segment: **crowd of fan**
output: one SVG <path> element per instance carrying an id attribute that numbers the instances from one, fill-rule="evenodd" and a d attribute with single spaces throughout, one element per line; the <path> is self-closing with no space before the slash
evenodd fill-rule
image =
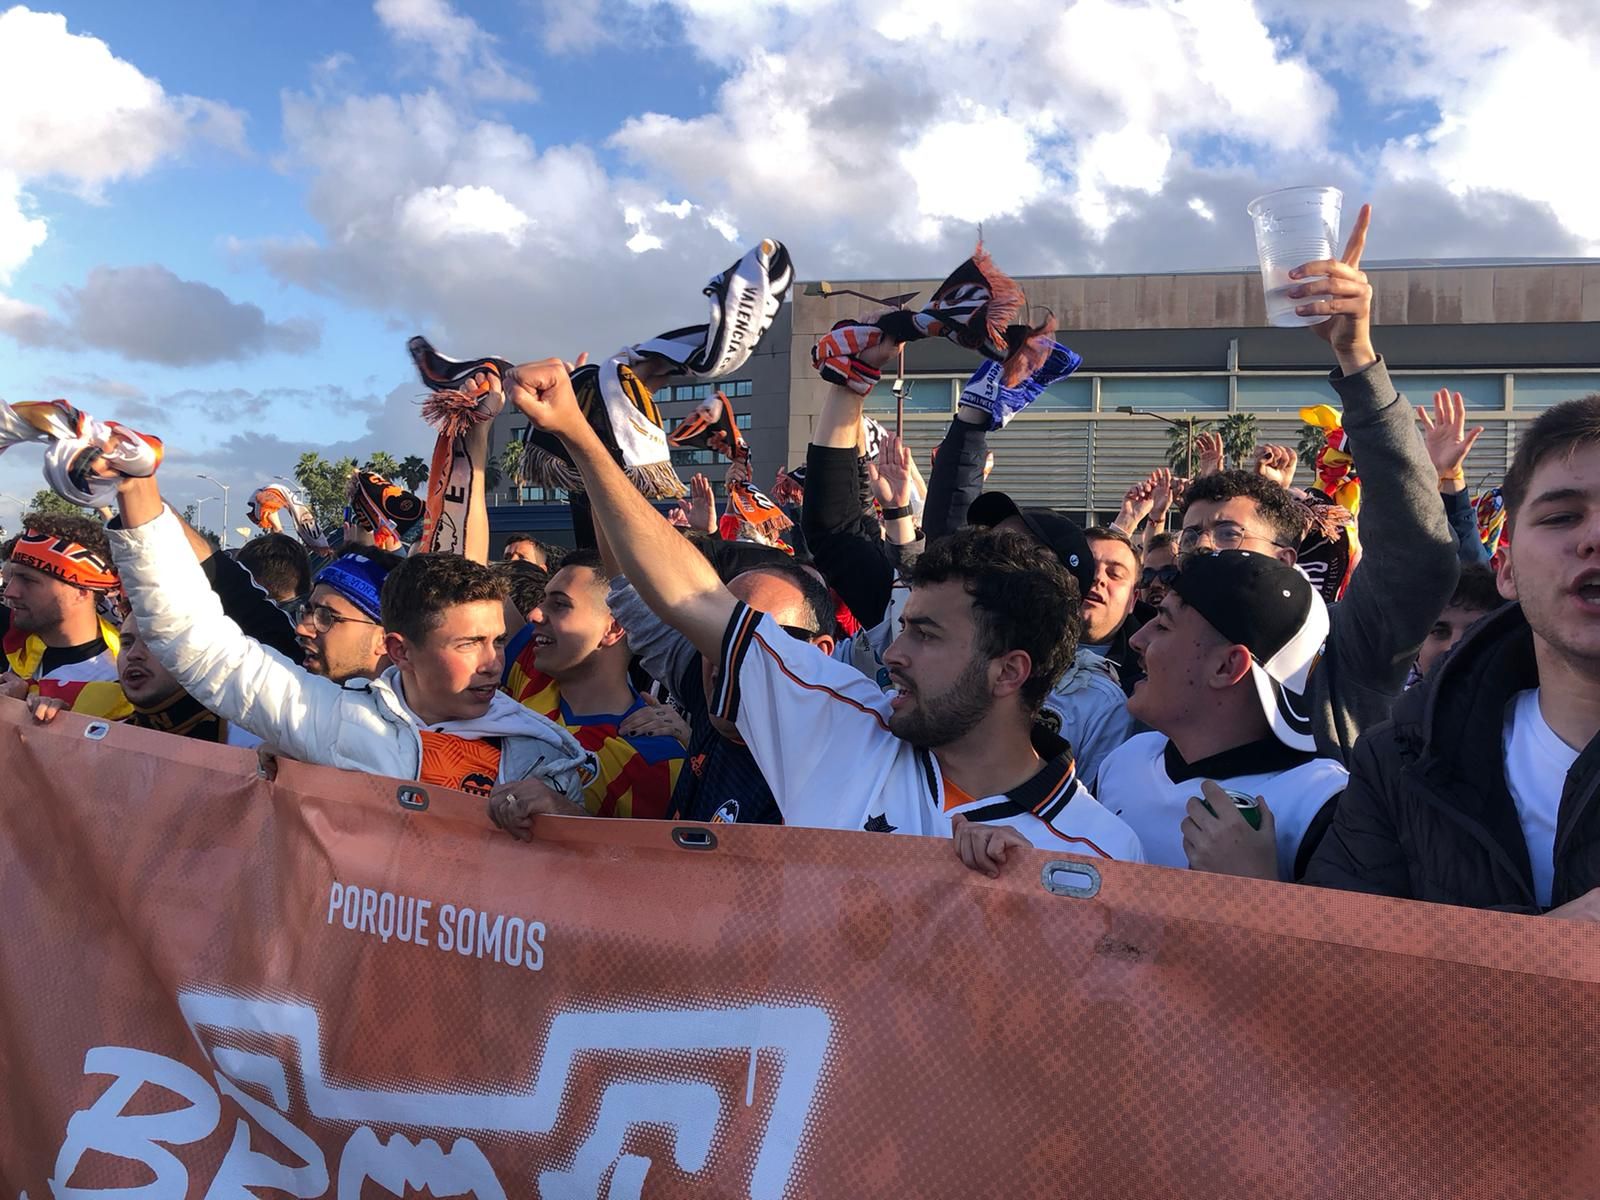
<path id="1" fill-rule="evenodd" d="M 1345 482 L 1359 480 L 1359 513 L 1336 488 L 1294 489 L 1295 452 L 1263 445 L 1249 469 L 1224 469 L 1220 443 L 1202 438 L 1192 480 L 1162 468 L 1133 483 L 1115 519 L 1090 528 L 983 488 L 1004 426 L 1031 396 L 976 373 L 924 479 L 902 440 L 867 434 L 861 386 L 896 355 L 898 338 L 852 345 L 817 418 L 803 471 L 783 472 L 768 503 L 734 448 L 731 480 L 760 502 L 723 521 L 703 476 L 669 516 L 642 493 L 575 396 L 570 365 L 553 358 L 494 373 L 493 383 L 582 482 L 573 500 L 576 551 L 513 535 L 493 564 L 481 505 L 462 554 L 394 553 L 356 513 L 337 552 L 268 532 L 232 556 L 218 551 L 163 503 L 155 475 L 117 476 L 112 520 L 31 513 L 5 551 L 5 690 L 47 722 L 65 708 L 184 736 L 258 747 L 262 770 L 284 757 L 481 793 L 498 828 L 528 839 L 539 815 L 768 823 L 948 838 L 966 866 L 995 877 L 1026 847 L 1485 908 L 1600 919 L 1600 394 L 1556 404 L 1522 431 L 1486 543 L 1462 468 L 1473 441 L 1459 396 L 1444 392 L 1420 412 L 1398 395 L 1371 337 L 1371 287 L 1359 264 L 1365 218 L 1344 257 L 1300 269 L 1301 312 L 1328 317 L 1312 331 L 1330 344 Z"/>

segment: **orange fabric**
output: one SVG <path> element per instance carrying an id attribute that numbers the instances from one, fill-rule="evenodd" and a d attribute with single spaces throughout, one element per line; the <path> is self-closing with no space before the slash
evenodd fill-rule
<path id="1" fill-rule="evenodd" d="M 969 804 L 975 799 L 946 776 L 942 776 L 944 792 L 943 810 L 947 812 L 962 805 Z"/>
<path id="2" fill-rule="evenodd" d="M 1019 853 L 993 882 L 964 869 L 945 840 L 764 826 L 716 825 L 714 849 L 681 848 L 669 822 L 539 818 L 528 844 L 489 827 L 480 798 L 285 761 L 274 784 L 257 778 L 253 753 L 115 724 L 97 741 L 79 716 L 34 728 L 18 702 L 0 700 L 0 902 L 7 918 L 0 948 L 0 1170 L 6 1195 L 145 1188 L 149 1195 L 401 1196 L 886 1197 L 1227 1197 L 1231 1200 L 1589 1200 L 1600 1172 L 1600 1074 L 1592 1068 L 1600 1006 L 1600 932 L 1593 926 L 1104 861 L 1091 899 L 1049 894 L 1041 868 L 1066 854 Z"/>
<path id="3" fill-rule="evenodd" d="M 419 779 L 425 783 L 487 796 L 498 780 L 501 755 L 501 748 L 497 743 L 481 739 L 469 739 L 445 733 L 421 731 L 422 759 Z"/>

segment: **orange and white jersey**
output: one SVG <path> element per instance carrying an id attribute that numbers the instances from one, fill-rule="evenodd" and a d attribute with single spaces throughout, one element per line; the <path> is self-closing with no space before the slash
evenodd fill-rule
<path id="1" fill-rule="evenodd" d="M 890 698 L 859 670 L 784 632 L 770 617 L 740 604 L 723 638 L 721 676 L 712 699 L 713 712 L 734 721 L 774 794 L 787 825 L 950 837 L 955 817 L 1014 828 L 1036 847 L 1092 857 L 1143 862 L 1138 838 L 1127 824 L 1102 807 L 1078 779 L 1066 743 L 1041 729 L 1035 731 L 1035 748 L 1046 762 L 1036 774 L 1006 794 L 974 798 L 945 781 L 934 754 L 901 740 L 889 729 Z"/>

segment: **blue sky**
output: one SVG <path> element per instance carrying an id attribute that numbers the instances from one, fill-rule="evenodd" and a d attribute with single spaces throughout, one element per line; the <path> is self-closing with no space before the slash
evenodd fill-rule
<path id="1" fill-rule="evenodd" d="M 168 4 L 151 1 L 0 10 L 0 398 L 55 398 L 166 437 L 165 488 L 181 503 L 207 492 L 200 470 L 233 484 L 235 526 L 249 492 L 313 447 L 331 454 L 426 451 L 404 339 L 422 330 L 455 355 L 604 352 L 698 317 L 702 281 L 760 236 L 785 240 L 803 277 L 940 275 L 969 251 L 979 221 L 999 262 L 1015 274 L 1230 266 L 1252 259 L 1243 202 L 1278 185 L 1327 181 L 1377 205 L 1372 257 L 1600 254 L 1600 167 L 1579 143 L 1588 81 L 1600 76 L 1600 18 L 1586 0 L 1530 0 L 1513 12 L 1484 0 L 1350 0 L 1326 6 L 1287 0 L 1016 0 L 1003 24 L 962 0 L 568 0 L 564 3 L 377 0 L 373 3 Z M 20 447 L 0 458 L 0 524 L 39 486 L 36 451 Z"/>

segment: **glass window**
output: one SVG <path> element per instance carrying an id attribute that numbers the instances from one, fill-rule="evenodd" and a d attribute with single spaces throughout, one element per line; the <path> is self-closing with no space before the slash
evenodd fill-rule
<path id="1" fill-rule="evenodd" d="M 1395 385 L 1413 407 L 1431 406 L 1433 392 L 1443 388 L 1462 393 L 1468 409 L 1503 409 L 1503 375 L 1464 375 L 1429 373 L 1423 374 L 1396 371 L 1391 373 Z"/>
<path id="2" fill-rule="evenodd" d="M 906 379 L 905 412 L 946 413 L 952 411 L 952 381 L 947 379 Z M 896 412 L 896 401 L 892 388 L 892 381 L 885 379 L 876 384 L 865 398 L 864 405 L 866 411 L 879 414 Z"/>
<path id="3" fill-rule="evenodd" d="M 1589 374 L 1533 375 L 1517 373 L 1514 377 L 1514 408 L 1519 409 L 1545 408 L 1564 400 L 1582 397 L 1600 391 L 1600 375 Z"/>
<path id="4" fill-rule="evenodd" d="M 753 394 L 753 385 L 752 381 L 746 380 L 735 381 L 731 395 L 737 397 L 746 397 Z"/>
<path id="5" fill-rule="evenodd" d="M 1340 401 L 1324 374 L 1312 377 L 1252 377 L 1242 374 L 1238 378 L 1238 406 L 1242 410 L 1298 413 L 1301 408 L 1324 404 L 1339 409 Z"/>
<path id="6" fill-rule="evenodd" d="M 1093 378 L 1074 376 L 1052 383 L 1039 398 L 1031 405 L 1029 410 L 1060 411 L 1091 411 L 1093 398 Z"/>
<path id="7" fill-rule="evenodd" d="M 1132 378 L 1107 375 L 1101 379 L 1101 411 L 1112 412 L 1120 406 L 1158 410 L 1227 410 L 1227 379 L 1219 377 Z"/>
<path id="8" fill-rule="evenodd" d="M 735 416 L 736 427 L 742 430 L 749 430 L 752 426 L 753 415 L 749 413 L 742 413 Z"/>

